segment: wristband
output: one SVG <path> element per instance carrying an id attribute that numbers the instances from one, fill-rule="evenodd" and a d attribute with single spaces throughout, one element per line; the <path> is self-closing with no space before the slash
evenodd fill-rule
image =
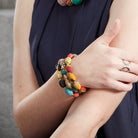
<path id="1" fill-rule="evenodd" d="M 56 68 L 57 72 L 56 70 L 57 77 L 59 80 L 59 85 L 63 88 L 65 88 L 65 92 L 69 95 L 74 97 L 78 97 L 81 94 L 85 92 L 86 92 L 87 89 L 78 82 L 76 80 L 76 76 L 72 73 L 72 69 L 71 64 L 73 58 L 77 56 L 78 55 L 74 54 L 70 53 L 65 59 L 61 59 L 59 60 L 57 65 Z"/>

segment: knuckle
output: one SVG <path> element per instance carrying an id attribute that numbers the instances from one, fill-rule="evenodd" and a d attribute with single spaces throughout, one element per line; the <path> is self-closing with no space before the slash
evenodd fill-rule
<path id="1" fill-rule="evenodd" d="M 103 83 L 103 86 L 106 88 L 112 87 L 112 84 L 110 79 L 108 78 L 107 77 Z"/>
<path id="2" fill-rule="evenodd" d="M 115 48 L 111 48 L 111 47 L 107 50 L 107 54 L 110 55 L 116 55 L 118 53 L 116 49 Z"/>
<path id="3" fill-rule="evenodd" d="M 116 67 L 117 65 L 116 59 L 112 57 L 111 57 L 109 61 L 109 65 L 108 63 L 109 67 Z"/>
<path id="4" fill-rule="evenodd" d="M 113 78 L 114 72 L 112 69 L 108 69 L 105 73 L 105 78 L 108 82 L 108 79 Z"/>

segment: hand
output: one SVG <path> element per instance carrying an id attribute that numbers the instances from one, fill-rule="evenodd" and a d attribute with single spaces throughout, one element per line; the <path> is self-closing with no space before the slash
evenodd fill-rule
<path id="1" fill-rule="evenodd" d="M 120 21 L 116 20 L 114 25 L 111 29 L 107 31 L 100 37 L 91 44 L 79 55 L 75 58 L 73 59 L 72 63 L 73 73 L 77 76 L 77 80 L 84 86 L 90 88 L 107 89 L 111 89 L 117 91 L 128 91 L 132 89 L 132 83 L 137 82 L 138 80 L 138 59 L 126 51 L 113 47 L 109 47 L 110 44 L 114 38 L 118 35 L 120 28 Z M 124 66 L 124 64 L 122 60 L 125 60 L 131 62 L 129 66 L 131 72 L 126 72 L 121 70 Z"/>

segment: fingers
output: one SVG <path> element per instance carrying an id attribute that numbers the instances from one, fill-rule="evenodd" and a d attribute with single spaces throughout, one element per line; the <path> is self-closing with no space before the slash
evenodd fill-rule
<path id="1" fill-rule="evenodd" d="M 134 74 L 137 75 L 138 75 L 138 57 L 135 56 L 124 50 L 116 48 L 110 48 L 107 54 L 110 55 L 110 63 L 112 66 L 112 67 L 117 69 L 120 70 L 124 67 L 128 67 L 130 70 L 129 72 Z"/>
<path id="2" fill-rule="evenodd" d="M 109 72 L 111 75 L 108 75 L 111 77 L 112 76 L 113 79 L 124 82 L 129 82 L 133 83 L 138 81 L 138 64 L 133 63 L 133 62 L 127 64 L 129 65 L 124 65 L 124 64 L 121 59 L 114 58 L 116 59 L 110 61 L 112 61 L 112 62 L 110 66 L 112 69 L 111 68 L 112 72 L 111 73 Z M 129 68 L 131 70 L 128 72 L 126 72 L 122 70 L 123 66 L 124 68 L 125 66 Z"/>
<path id="3" fill-rule="evenodd" d="M 120 20 L 118 19 L 116 19 L 114 24 L 112 28 L 108 30 L 105 30 L 104 34 L 100 37 L 99 37 L 98 41 L 101 41 L 99 42 L 105 45 L 108 45 L 109 46 L 112 41 L 118 34 L 120 30 Z"/>
<path id="4" fill-rule="evenodd" d="M 112 84 L 112 88 L 115 90 L 123 92 L 127 92 L 131 90 L 132 88 L 132 84 L 130 83 L 126 84 L 118 81 L 112 81 L 111 84 Z"/>
<path id="5" fill-rule="evenodd" d="M 138 75 L 138 64 L 132 62 L 122 61 L 121 59 L 117 59 L 117 57 L 114 62 L 113 64 L 112 62 L 112 67 L 115 68 L 119 71 L 124 72 L 122 69 L 124 67 L 128 67 L 130 69 L 129 72 L 129 73 L 133 74 Z M 126 62 L 126 66 L 124 63 L 122 62 Z M 128 64 L 128 65 L 127 66 L 127 64 Z"/>
<path id="6" fill-rule="evenodd" d="M 114 76 L 115 78 L 115 80 L 128 83 L 133 83 L 138 81 L 138 76 L 131 73 L 120 71 L 116 72 L 117 74 L 118 75 Z"/>
<path id="7" fill-rule="evenodd" d="M 118 50 L 119 57 L 123 60 L 124 60 L 136 63 L 138 64 L 138 57 L 137 57 L 133 55 L 132 56 L 132 52 L 131 54 L 127 51 L 123 50 L 119 49 L 121 50 Z"/>
<path id="8" fill-rule="evenodd" d="M 130 74 L 131 73 L 138 75 L 138 64 L 133 63 L 131 62 L 129 66 L 130 70 Z"/>

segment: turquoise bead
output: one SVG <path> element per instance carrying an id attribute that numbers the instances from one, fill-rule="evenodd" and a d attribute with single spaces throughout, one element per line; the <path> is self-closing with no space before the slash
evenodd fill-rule
<path id="1" fill-rule="evenodd" d="M 66 75 L 66 71 L 63 70 L 62 73 L 62 75 Z"/>
<path id="2" fill-rule="evenodd" d="M 66 88 L 65 91 L 67 94 L 71 96 L 72 94 L 73 96 L 73 91 L 70 89 Z"/>
<path id="3" fill-rule="evenodd" d="M 83 0 L 72 0 L 72 3 L 76 5 L 80 4 L 80 2 L 81 4 Z"/>

